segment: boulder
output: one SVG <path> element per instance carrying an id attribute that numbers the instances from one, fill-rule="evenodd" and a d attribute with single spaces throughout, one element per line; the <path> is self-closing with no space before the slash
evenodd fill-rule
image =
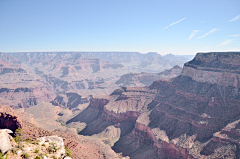
<path id="1" fill-rule="evenodd" d="M 10 133 L 14 133 L 10 130 L 8 129 L 1 129 L 0 132 L 0 152 L 4 154 L 8 152 L 8 151 L 12 149 L 12 146 L 10 142 L 10 138 L 11 139 L 13 138 L 8 134 Z"/>
<path id="2" fill-rule="evenodd" d="M 51 144 L 55 145 L 58 150 L 57 151 L 55 155 L 57 158 L 58 158 L 65 155 L 65 151 L 63 139 L 61 137 L 55 136 L 49 136 L 45 137 L 38 138 L 36 139 L 40 141 L 39 144 L 42 145 L 44 143 L 46 143 L 50 145 Z"/>

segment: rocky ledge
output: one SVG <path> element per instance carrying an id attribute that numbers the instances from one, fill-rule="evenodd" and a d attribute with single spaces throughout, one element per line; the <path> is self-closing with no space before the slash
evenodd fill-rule
<path id="1" fill-rule="evenodd" d="M 187 76 L 198 82 L 202 82 L 202 83 L 206 82 L 208 83 L 226 86 L 230 86 L 240 88 L 240 53 L 226 52 L 221 52 L 217 53 L 198 53 L 192 61 L 185 63 L 183 71 L 181 75 L 183 76 Z"/>

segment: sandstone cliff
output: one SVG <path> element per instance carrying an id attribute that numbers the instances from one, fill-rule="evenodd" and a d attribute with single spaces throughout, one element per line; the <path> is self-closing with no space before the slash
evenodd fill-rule
<path id="1" fill-rule="evenodd" d="M 187 76 L 191 78 L 195 81 L 203 83 L 207 82 L 208 83 L 214 84 L 239 88 L 240 86 L 240 67 L 239 69 L 240 61 L 240 57 L 239 53 L 227 53 L 222 52 L 218 53 L 198 53 L 192 61 L 188 62 L 184 65 L 184 67 L 183 71 L 181 75 L 183 76 Z"/>
<path id="2" fill-rule="evenodd" d="M 176 156 L 170 156 L 169 158 L 181 157 L 186 158 L 192 157 L 199 158 L 206 158 L 214 156 L 222 158 L 226 153 L 238 156 L 238 136 L 236 130 L 232 130 L 228 136 L 235 133 L 235 137 L 231 136 L 231 138 L 226 141 L 230 144 L 223 145 L 223 139 L 219 139 L 219 135 L 215 134 L 220 131 L 226 133 L 226 128 L 227 124 L 240 119 L 240 106 L 239 74 L 240 64 L 239 59 L 240 53 L 199 53 L 193 60 L 185 64 L 181 75 L 170 80 L 162 80 L 156 81 L 148 87 L 124 87 L 115 91 L 105 99 L 94 99 L 88 107 L 76 117 L 68 121 L 68 123 L 80 121 L 88 124 L 79 134 L 90 135 L 99 133 L 111 125 L 121 129 L 121 134 L 119 140 L 115 143 L 113 147 L 117 152 L 121 151 L 124 155 L 128 155 L 133 158 L 146 158 L 148 154 L 153 154 L 155 158 L 160 157 L 168 152 L 173 152 L 170 154 L 179 154 Z M 218 148 L 222 149 L 225 145 L 234 145 L 226 152 L 218 151 Z M 217 143 L 222 143 L 217 146 L 208 145 L 204 148 L 207 143 Z M 146 127 L 142 129 L 137 129 L 139 124 Z M 165 132 L 168 137 L 157 137 L 164 134 Z M 168 145 L 161 149 L 161 145 Z M 135 152 L 139 152 L 137 156 Z M 185 139 L 182 137 L 186 135 Z M 168 138 L 163 141 L 164 138 Z M 168 139 L 170 143 L 167 143 Z"/>

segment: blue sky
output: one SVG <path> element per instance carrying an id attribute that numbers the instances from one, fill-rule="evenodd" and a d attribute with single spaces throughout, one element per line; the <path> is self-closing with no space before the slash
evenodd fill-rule
<path id="1" fill-rule="evenodd" d="M 0 52 L 46 51 L 134 51 L 143 53 L 152 52 L 157 52 L 162 55 L 169 53 L 187 55 L 193 54 L 204 51 L 215 51 L 240 50 L 240 0 L 168 0 L 164 1 L 158 0 L 0 0 Z"/>

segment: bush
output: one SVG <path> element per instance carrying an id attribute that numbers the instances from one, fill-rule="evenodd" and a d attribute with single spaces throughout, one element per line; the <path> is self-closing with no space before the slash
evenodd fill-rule
<path id="1" fill-rule="evenodd" d="M 49 153 L 53 152 L 53 153 L 58 151 L 60 148 L 57 147 L 56 143 L 50 142 L 52 143 L 49 143 L 48 151 Z"/>
<path id="2" fill-rule="evenodd" d="M 6 159 L 8 158 L 8 153 L 5 158 L 4 157 L 5 155 L 4 154 L 0 152 L 0 159 Z"/>
<path id="3" fill-rule="evenodd" d="M 38 145 L 40 141 L 38 140 L 30 142 L 33 144 L 34 144 Z"/>
<path id="4" fill-rule="evenodd" d="M 14 135 L 17 136 L 22 136 L 23 134 L 22 128 L 19 128 L 15 130 Z"/>
<path id="5" fill-rule="evenodd" d="M 23 133 L 21 128 L 19 128 L 15 130 L 14 135 L 15 135 L 14 139 L 16 143 L 22 142 L 23 141 L 22 137 Z"/>
<path id="6" fill-rule="evenodd" d="M 33 159 L 43 159 L 43 157 L 39 156 L 37 156 Z"/>
<path id="7" fill-rule="evenodd" d="M 13 147 L 12 152 L 13 154 L 17 154 L 15 147 L 14 149 Z"/>
<path id="8" fill-rule="evenodd" d="M 35 153 L 38 153 L 40 151 L 37 149 L 35 149 Z"/>
<path id="9" fill-rule="evenodd" d="M 18 143 L 23 141 L 22 136 L 18 136 L 14 137 L 15 142 Z"/>
<path id="10" fill-rule="evenodd" d="M 29 142 L 32 140 L 29 138 L 27 138 L 26 141 Z"/>
<path id="11" fill-rule="evenodd" d="M 72 153 L 70 149 L 66 146 L 65 145 L 65 150 L 66 156 L 68 156 L 72 158 Z"/>
<path id="12" fill-rule="evenodd" d="M 30 158 L 29 157 L 29 154 L 28 153 L 24 153 L 20 156 L 26 159 Z"/>

